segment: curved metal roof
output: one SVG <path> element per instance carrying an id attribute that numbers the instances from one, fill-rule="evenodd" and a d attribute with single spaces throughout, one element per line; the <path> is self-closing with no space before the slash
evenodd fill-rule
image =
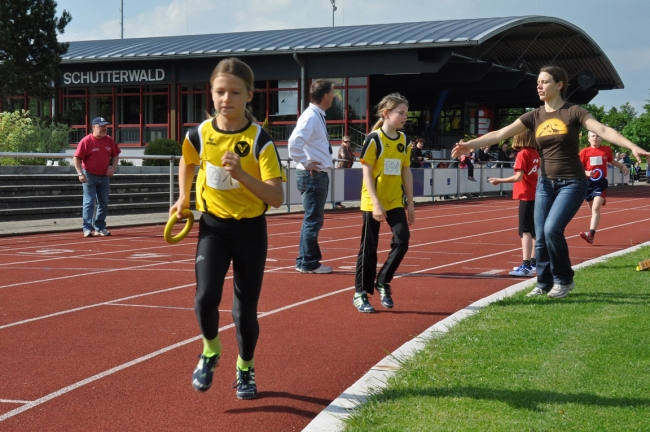
<path id="1" fill-rule="evenodd" d="M 465 55 L 469 61 L 485 61 L 509 70 L 526 70 L 534 74 L 542 64 L 554 62 L 575 75 L 587 67 L 594 72 L 597 88 L 623 88 L 623 83 L 610 61 L 597 44 L 580 28 L 558 18 L 538 16 L 526 16 L 405 23 L 383 24 L 214 34 L 70 42 L 68 53 L 63 56 L 63 63 L 182 58 L 306 53 L 452 47 L 455 53 Z"/>

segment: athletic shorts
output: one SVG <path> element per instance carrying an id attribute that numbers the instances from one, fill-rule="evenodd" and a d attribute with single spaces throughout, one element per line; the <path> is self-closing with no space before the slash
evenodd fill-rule
<path id="1" fill-rule="evenodd" d="M 604 178 L 597 181 L 590 181 L 589 184 L 588 194 L 585 201 L 590 202 L 596 197 L 600 196 L 598 197 L 606 198 L 606 190 L 608 187 L 607 179 Z"/>
<path id="2" fill-rule="evenodd" d="M 519 202 L 519 236 L 523 238 L 523 233 L 530 233 L 533 238 L 537 237 L 536 236 L 534 222 L 534 209 L 535 201 L 533 200 L 529 201 L 521 200 Z"/>

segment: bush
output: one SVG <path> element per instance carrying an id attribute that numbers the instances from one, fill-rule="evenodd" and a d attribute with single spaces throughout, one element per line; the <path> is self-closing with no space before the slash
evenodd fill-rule
<path id="1" fill-rule="evenodd" d="M 171 156 L 169 155 L 182 156 L 182 148 L 181 144 L 172 139 L 162 138 L 151 141 L 145 149 L 144 154 L 147 155 L 164 155 Z M 151 160 L 145 159 L 143 162 L 143 166 L 169 166 L 169 160 Z M 180 163 L 178 159 L 173 162 L 176 166 Z"/>
<path id="2" fill-rule="evenodd" d="M 66 125 L 32 117 L 28 111 L 23 110 L 12 112 L 0 112 L 0 152 L 58 153 L 69 147 L 68 138 L 70 128 Z M 0 165 L 46 165 L 47 159 L 4 158 L 0 160 Z"/>
<path id="3" fill-rule="evenodd" d="M 132 161 L 124 159 L 120 159 L 119 162 L 119 166 L 134 166 L 134 163 Z"/>

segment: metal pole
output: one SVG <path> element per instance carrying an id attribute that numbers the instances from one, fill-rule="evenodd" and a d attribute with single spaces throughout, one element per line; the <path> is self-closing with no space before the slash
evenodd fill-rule
<path id="1" fill-rule="evenodd" d="M 123 10 L 123 0 L 121 0 L 121 6 L 120 10 L 121 14 L 121 22 L 120 20 L 121 29 L 120 38 L 123 39 L 123 27 L 124 17 Z"/>
<path id="2" fill-rule="evenodd" d="M 287 213 L 291 212 L 290 186 L 291 182 L 291 170 L 290 163 L 291 159 L 287 159 L 287 172 L 286 177 L 287 175 L 286 190 L 287 190 L 286 197 Z"/>
<path id="3" fill-rule="evenodd" d="M 431 197 L 433 203 L 435 193 L 434 195 L 435 176 L 435 163 L 431 162 Z"/>
<path id="4" fill-rule="evenodd" d="M 169 193 L 170 205 L 170 209 L 173 205 L 175 200 L 174 199 L 174 164 L 175 156 L 170 156 L 170 163 L 169 182 L 170 188 Z"/>
<path id="5" fill-rule="evenodd" d="M 333 8 L 332 17 L 332 26 L 333 28 L 335 24 L 334 21 L 334 14 L 337 9 L 336 5 L 335 7 L 335 1 L 337 0 L 330 0 L 331 3 Z"/>

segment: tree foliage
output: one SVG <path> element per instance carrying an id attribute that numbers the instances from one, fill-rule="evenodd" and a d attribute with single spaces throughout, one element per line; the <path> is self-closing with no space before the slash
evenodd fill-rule
<path id="1" fill-rule="evenodd" d="M 0 112 L 0 152 L 41 153 L 58 153 L 69 147 L 68 139 L 69 129 L 67 125 L 55 123 L 30 116 L 28 111 L 23 110 L 12 112 Z M 37 158 L 25 159 L 21 158 L 1 158 L 0 165 L 45 165 L 48 160 Z"/>
<path id="2" fill-rule="evenodd" d="M 53 0 L 1 0 L 0 5 L 0 99 L 10 96 L 26 93 L 30 96 L 42 100 L 50 98 L 53 94 L 52 82 L 60 75 L 59 67 L 61 56 L 67 52 L 68 43 L 58 43 L 57 34 L 62 33 L 72 17 L 65 9 L 59 18 L 56 14 L 57 3 Z"/>

